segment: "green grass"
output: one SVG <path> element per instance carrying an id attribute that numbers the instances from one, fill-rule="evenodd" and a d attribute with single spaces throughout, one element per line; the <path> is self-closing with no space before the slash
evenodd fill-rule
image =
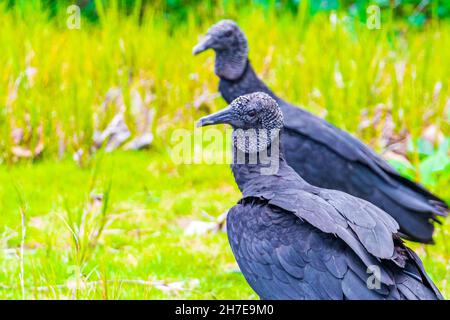
<path id="1" fill-rule="evenodd" d="M 216 96 L 217 80 L 213 72 L 214 55 L 210 52 L 194 58 L 191 54 L 192 47 L 213 21 L 225 17 L 236 19 L 248 36 L 251 62 L 261 76 L 282 97 L 315 113 L 356 135 L 379 152 L 387 152 L 395 141 L 400 141 L 400 158 L 384 153 L 403 174 L 422 183 L 448 201 L 450 197 L 449 133 L 450 67 L 450 23 L 433 21 L 420 31 L 398 22 L 384 23 L 381 30 L 369 30 L 357 22 L 341 21 L 334 26 L 326 14 L 309 17 L 301 12 L 296 16 L 251 8 L 217 7 L 210 16 L 201 10 L 191 13 L 187 22 L 174 26 L 168 24 L 160 13 L 147 10 L 139 27 L 136 13 L 126 17 L 112 7 L 101 12 L 98 25 L 82 20 L 81 30 L 66 29 L 64 9 L 50 20 L 42 9 L 26 5 L 8 10 L 0 3 L 0 18 L 2 22 L 0 70 L 0 298 L 114 299 L 203 298 L 256 298 L 237 268 L 224 233 L 209 233 L 198 236 L 185 236 L 185 227 L 192 220 L 208 220 L 203 213 L 216 217 L 232 206 L 240 197 L 227 165 L 174 165 L 170 156 L 172 131 L 178 128 L 192 130 L 195 119 L 226 104 Z M 150 151 L 102 153 L 90 154 L 94 131 L 102 131 L 121 107 L 133 137 L 151 129 L 156 139 Z M 450 297 L 450 254 L 448 244 L 450 226 L 448 221 L 437 229 L 435 246 L 412 245 L 423 259 L 427 269 L 445 295 Z M 156 114 L 152 128 L 142 127 L 137 106 L 144 110 L 154 110 Z M 110 88 L 121 88 L 124 102 L 103 103 Z M 81 149 L 85 153 L 78 163 L 71 159 L 74 152 Z M 17 149 L 31 152 L 31 156 L 19 155 Z M 103 194 L 103 201 L 93 200 L 95 194 Z M 167 291 L 181 283 L 183 289 Z M 431 128 L 435 133 L 431 136 L 425 132 Z M 139 95 L 144 103 L 135 102 Z"/>
<path id="2" fill-rule="evenodd" d="M 191 20 L 176 27 L 168 25 L 160 14 L 147 10 L 140 28 L 135 15 L 125 17 L 112 8 L 101 15 L 99 25 L 82 19 L 80 30 L 70 30 L 65 26 L 67 15 L 61 14 L 49 21 L 46 13 L 31 6 L 8 11 L 0 4 L 0 18 L 3 22 L 0 44 L 4 51 L 0 58 L 0 92 L 2 108 L 0 115 L 0 161 L 11 163 L 18 161 L 13 151 L 16 144 L 32 151 L 41 143 L 43 149 L 41 157 L 56 158 L 66 155 L 70 156 L 78 149 L 90 150 L 94 131 L 103 129 L 121 107 L 121 103 L 104 104 L 108 91 L 112 88 L 122 89 L 127 123 L 134 136 L 141 130 L 136 123 L 141 114 L 136 113 L 134 97 L 141 96 L 144 108 L 156 110 L 156 120 L 152 130 L 158 138 L 156 143 L 167 144 L 173 129 L 183 127 L 191 129 L 194 120 L 205 113 L 223 106 L 225 102 L 213 96 L 217 89 L 217 79 L 212 71 L 214 59 L 212 51 L 193 58 L 191 51 L 199 36 L 205 33 L 209 26 L 220 18 L 229 17 L 236 19 L 247 34 L 250 45 L 250 58 L 256 70 L 278 94 L 295 103 L 358 135 L 381 151 L 383 125 L 361 129 L 359 125 L 364 118 L 373 119 L 377 109 L 382 110 L 381 116 L 391 114 L 395 125 L 394 133 L 406 132 L 413 138 L 418 138 L 425 127 L 432 124 L 445 133 L 449 132 L 447 103 L 450 92 L 449 78 L 450 70 L 450 23 L 431 23 L 421 32 L 405 25 L 384 23 L 381 30 L 370 30 L 357 21 L 340 21 L 334 26 L 327 15 L 318 15 L 313 19 L 307 16 L 276 15 L 271 11 L 247 8 L 217 8 L 212 16 L 204 17 L 201 24 L 195 22 L 201 12 L 191 13 Z M 23 129 L 23 140 L 15 142 L 12 133 L 16 129 Z"/>
<path id="3" fill-rule="evenodd" d="M 173 165 L 167 155 L 156 153 L 117 152 L 111 155 L 95 158 L 95 169 L 81 169 L 73 161 L 46 161 L 33 165 L 20 165 L 9 168 L 0 168 L 0 198 L 3 213 L 0 217 L 0 225 L 4 226 L 0 240 L 0 298 L 22 298 L 20 264 L 23 259 L 24 298 L 37 299 L 105 298 L 138 299 L 180 298 L 225 299 L 256 298 L 237 268 L 224 232 L 192 236 L 185 235 L 185 228 L 189 221 L 198 220 L 209 221 L 201 212 L 217 217 L 240 198 L 227 165 Z M 446 295 L 450 293 L 448 262 L 450 255 L 448 245 L 449 223 L 437 229 L 436 246 L 414 246 L 422 258 L 428 271 Z M 92 194 L 109 193 L 109 203 L 103 224 L 101 208 L 87 210 Z M 20 202 L 16 189 L 25 203 L 26 233 L 23 258 L 20 257 L 21 233 Z M 184 286 L 182 290 L 165 291 L 153 287 L 161 281 L 167 285 L 182 281 Z M 105 226 L 97 241 L 89 241 L 82 235 L 95 234 L 101 226 Z M 74 240 L 73 232 L 77 234 L 79 246 Z M 83 212 L 88 212 L 82 220 Z"/>
<path id="4" fill-rule="evenodd" d="M 198 166 L 170 166 L 170 159 L 155 153 L 117 153 L 98 160 L 98 170 L 81 169 L 71 161 L 55 162 L 43 162 L 32 166 L 20 165 L 7 170 L 0 168 L 0 199 L 4 213 L 0 216 L 0 225 L 5 226 L 1 239 L 0 272 L 0 298 L 21 298 L 19 249 L 21 236 L 19 202 L 15 189 L 17 188 L 25 203 L 26 229 L 25 253 L 23 257 L 25 293 L 25 298 L 110 298 L 129 298 L 146 299 L 169 298 L 256 298 L 237 269 L 225 233 L 209 233 L 203 236 L 185 236 L 185 226 L 191 220 L 208 220 L 202 215 L 202 211 L 215 215 L 222 213 L 239 198 L 238 192 L 230 181 L 230 173 L 226 165 L 209 168 Z M 101 227 L 101 209 L 88 212 L 85 219 L 81 219 L 82 213 L 90 201 L 90 193 L 102 193 L 111 184 L 110 203 L 106 215 L 104 228 L 97 242 L 87 241 L 83 234 L 93 233 Z M 183 290 L 167 292 L 153 288 L 152 281 L 165 283 L 186 282 Z M 78 235 L 79 248 L 73 239 L 72 230 Z M 68 215 L 74 221 L 73 225 L 86 227 L 71 228 Z M 96 175 L 95 182 L 91 191 L 91 180 Z M 89 222 L 83 224 L 77 219 Z M 189 282 L 199 282 L 193 286 Z"/>

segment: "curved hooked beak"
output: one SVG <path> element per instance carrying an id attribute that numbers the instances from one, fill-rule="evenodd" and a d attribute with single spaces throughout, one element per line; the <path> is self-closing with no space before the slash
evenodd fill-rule
<path id="1" fill-rule="evenodd" d="M 193 55 L 196 55 L 206 50 L 211 48 L 212 45 L 214 40 L 213 39 L 210 35 L 206 35 L 193 49 Z"/>
<path id="2" fill-rule="evenodd" d="M 211 125 L 222 124 L 228 124 L 232 125 L 232 115 L 231 108 L 229 105 L 228 107 L 210 115 L 200 118 L 195 126 L 200 127 Z"/>

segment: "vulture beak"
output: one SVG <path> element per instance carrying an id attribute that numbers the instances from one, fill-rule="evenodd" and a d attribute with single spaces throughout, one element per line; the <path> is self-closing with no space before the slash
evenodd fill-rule
<path id="1" fill-rule="evenodd" d="M 196 55 L 206 50 L 211 48 L 212 45 L 214 40 L 212 39 L 214 38 L 209 35 L 206 35 L 193 49 L 193 55 Z"/>
<path id="2" fill-rule="evenodd" d="M 232 120 L 233 120 L 231 107 L 229 105 L 228 107 L 210 115 L 200 118 L 197 123 L 197 127 L 201 127 L 210 125 L 223 124 L 228 124 L 233 125 Z"/>

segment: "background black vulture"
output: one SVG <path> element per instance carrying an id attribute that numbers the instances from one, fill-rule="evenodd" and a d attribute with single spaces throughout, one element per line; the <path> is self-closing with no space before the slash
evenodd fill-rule
<path id="1" fill-rule="evenodd" d="M 224 99 L 229 103 L 241 95 L 259 91 L 267 93 L 278 102 L 285 117 L 285 132 L 282 138 L 287 161 L 301 177 L 313 185 L 320 187 L 340 190 L 371 202 L 394 217 L 399 224 L 402 236 L 411 240 L 427 243 L 431 243 L 434 229 L 433 223 L 438 220 L 438 216 L 447 216 L 448 207 L 445 202 L 420 185 L 401 176 L 385 161 L 368 147 L 356 138 L 308 112 L 286 102 L 274 94 L 256 75 L 248 59 L 248 47 L 246 37 L 235 22 L 228 20 L 222 20 L 211 27 L 202 41 L 192 51 L 196 54 L 211 48 L 216 52 L 215 72 L 220 78 L 219 89 Z"/>
<path id="2" fill-rule="evenodd" d="M 273 146 L 279 146 L 277 137 L 283 125 L 283 115 L 275 100 L 266 94 L 258 92 L 236 98 L 228 108 L 199 120 L 199 126 L 223 123 L 233 125 L 234 154 L 232 170 L 243 197 L 229 212 L 227 220 L 228 238 L 237 262 L 247 281 L 262 299 L 428 299 L 444 299 L 426 273 L 418 256 L 403 244 L 397 234 L 398 226 L 395 220 L 383 211 L 370 203 L 342 192 L 314 187 L 301 178 L 285 161 L 282 149 Z M 243 131 L 235 129 L 256 129 L 258 140 L 241 139 Z M 269 176 L 263 170 L 277 161 L 278 170 Z M 272 163 L 263 162 L 263 155 L 268 149 L 272 150 L 270 155 Z M 243 162 L 237 162 L 239 152 L 246 155 Z M 250 154 L 257 154 L 257 161 L 252 164 Z"/>

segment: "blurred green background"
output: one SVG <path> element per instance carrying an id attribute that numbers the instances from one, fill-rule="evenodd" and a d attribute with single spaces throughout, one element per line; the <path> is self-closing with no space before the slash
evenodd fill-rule
<path id="1" fill-rule="evenodd" d="M 316 114 L 357 136 L 381 154 L 404 175 L 423 184 L 448 202 L 450 198 L 449 122 L 450 118 L 450 3 L 446 1 L 175 1 L 50 1 L 0 0 L 0 48 L 0 202 L 0 298 L 53 299 L 156 299 L 160 298 L 257 299 L 238 270 L 222 228 L 224 214 L 240 197 L 227 164 L 178 164 L 173 161 L 174 132 L 181 128 L 196 136 L 195 119 L 226 105 L 217 92 L 218 80 L 213 71 L 214 57 L 212 51 L 193 58 L 191 51 L 200 36 L 218 19 L 229 18 L 237 21 L 248 37 L 251 61 L 259 75 L 283 98 Z M 421 256 L 429 273 L 446 296 L 450 295 L 450 252 L 448 241 L 450 226 L 448 222 L 437 227 L 434 246 L 411 245 Z M 381 13 L 380 30 L 367 27 L 367 7 L 378 5 Z M 80 5 L 81 13 L 79 28 L 71 28 L 73 9 L 72 4 Z M 198 157 L 201 141 L 192 144 L 192 153 Z M 134 150 L 132 142 L 146 142 L 143 150 Z"/>

